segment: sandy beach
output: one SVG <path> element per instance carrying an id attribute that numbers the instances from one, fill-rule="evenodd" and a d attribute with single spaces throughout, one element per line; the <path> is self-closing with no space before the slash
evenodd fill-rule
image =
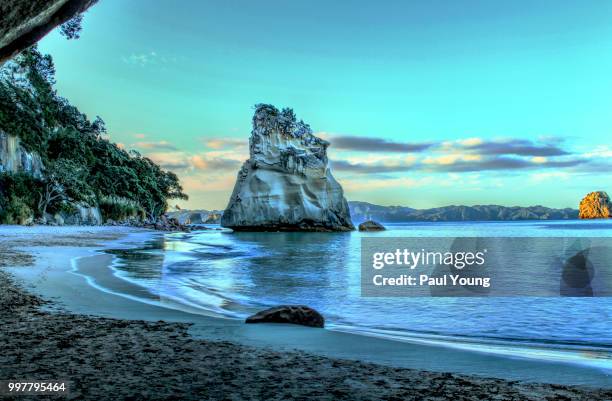
<path id="1" fill-rule="evenodd" d="M 40 252 L 29 252 L 31 248 L 53 247 L 54 253 L 59 254 L 67 247 L 80 247 L 86 252 L 93 252 L 100 244 L 118 239 L 136 231 L 127 228 L 107 227 L 35 227 L 29 228 L 1 227 L 0 232 L 0 316 L 2 352 L 0 356 L 0 379 L 65 379 L 71 382 L 70 399 L 327 399 L 368 400 L 373 399 L 452 400 L 540 400 L 544 399 L 589 400 L 612 400 L 612 390 L 563 385 L 530 383 L 449 373 L 431 372 L 321 356 L 308 353 L 245 345 L 236 342 L 204 340 L 193 336 L 187 323 L 117 319 L 80 315 L 64 311 L 61 300 L 43 299 L 15 279 L 5 268 L 17 266 L 22 270 L 43 262 Z M 50 258 L 46 263 L 59 263 Z"/>

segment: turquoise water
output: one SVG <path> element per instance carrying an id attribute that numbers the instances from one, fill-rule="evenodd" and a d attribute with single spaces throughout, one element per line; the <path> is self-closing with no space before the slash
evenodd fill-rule
<path id="1" fill-rule="evenodd" d="M 401 341 L 426 343 L 522 358 L 534 358 L 588 365 L 607 370 L 612 369 L 612 298 L 363 298 L 360 291 L 360 245 L 362 236 L 415 237 L 497 236 L 564 237 L 612 237 L 612 223 L 607 221 L 573 221 L 539 222 L 492 222 L 418 223 L 388 226 L 389 230 L 379 233 L 238 233 L 216 230 L 166 234 L 138 249 L 113 251 L 118 257 L 112 268 L 116 276 L 146 290 L 148 303 L 152 298 L 165 307 L 241 319 L 264 308 L 280 304 L 306 304 L 318 310 L 326 317 L 328 328 Z"/>

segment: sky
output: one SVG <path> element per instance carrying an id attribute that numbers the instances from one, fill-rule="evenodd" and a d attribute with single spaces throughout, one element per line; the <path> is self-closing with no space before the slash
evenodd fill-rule
<path id="1" fill-rule="evenodd" d="M 462 204 L 539 205 L 576 208 L 582 196 L 593 190 L 612 190 L 612 73 L 612 1 L 433 0 L 427 1 L 241 1 L 101 0 L 85 14 L 81 39 L 69 41 L 54 31 L 39 43 L 40 50 L 55 57 L 58 92 L 92 118 L 99 114 L 106 122 L 111 140 L 128 149 L 136 149 L 177 174 L 191 200 L 177 203 L 186 208 L 225 209 L 241 163 L 247 159 L 253 107 L 258 102 L 293 108 L 298 117 L 310 124 L 317 135 L 330 141 L 329 155 L 333 174 L 343 186 L 347 199 L 423 208 Z"/>

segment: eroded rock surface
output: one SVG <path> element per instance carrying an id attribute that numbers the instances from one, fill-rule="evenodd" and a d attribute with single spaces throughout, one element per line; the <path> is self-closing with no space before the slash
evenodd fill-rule
<path id="1" fill-rule="evenodd" d="M 342 188 L 332 175 L 328 165 L 327 152 L 328 142 L 313 135 L 309 125 L 297 120 L 291 109 L 279 110 L 273 106 L 261 104 L 256 106 L 250 140 L 250 157 L 244 164 L 239 172 L 235 186 L 228 205 L 221 219 L 221 225 L 240 231 L 348 231 L 354 229 L 347 202 L 344 197 Z"/>
<path id="2" fill-rule="evenodd" d="M 87 9 L 98 0 L 1 0 L 0 5 L 0 64 L 18 53 L 34 44 L 41 39 L 54 28 Z"/>
<path id="3" fill-rule="evenodd" d="M 42 178 L 43 164 L 40 155 L 35 152 L 28 152 L 21 144 L 19 138 L 7 134 L 0 129 L 0 173 L 4 172 L 13 173 L 22 172 L 27 173 L 37 178 Z"/>
<path id="4" fill-rule="evenodd" d="M 586 195 L 581 201 L 579 207 L 579 219 L 589 219 L 608 218 L 612 217 L 612 203 L 610 203 L 610 199 L 607 193 L 602 191 L 595 192 L 592 192 Z"/>

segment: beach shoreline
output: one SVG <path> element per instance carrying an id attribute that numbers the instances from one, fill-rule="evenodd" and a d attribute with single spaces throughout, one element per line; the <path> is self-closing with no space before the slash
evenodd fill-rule
<path id="1" fill-rule="evenodd" d="M 41 264 L 40 254 L 25 249 L 81 246 L 80 256 L 91 254 L 100 246 L 139 232 L 151 235 L 155 232 L 113 227 L 18 228 L 2 227 L 0 245 L 0 321 L 5 352 L 0 357 L 0 379 L 69 379 L 72 383 L 70 398 L 79 399 L 122 398 L 145 399 L 200 399 L 204 398 L 267 399 L 297 398 L 314 399 L 486 399 L 611 399 L 612 390 L 550 384 L 529 383 L 449 373 L 440 373 L 320 356 L 303 352 L 273 350 L 269 347 L 255 347 L 238 343 L 197 338 L 192 335 L 189 324 L 87 316 L 63 311 L 59 300 L 42 299 L 20 283 L 5 270 L 8 265 L 26 269 L 36 262 Z M 46 263 L 59 263 L 50 259 Z"/>

